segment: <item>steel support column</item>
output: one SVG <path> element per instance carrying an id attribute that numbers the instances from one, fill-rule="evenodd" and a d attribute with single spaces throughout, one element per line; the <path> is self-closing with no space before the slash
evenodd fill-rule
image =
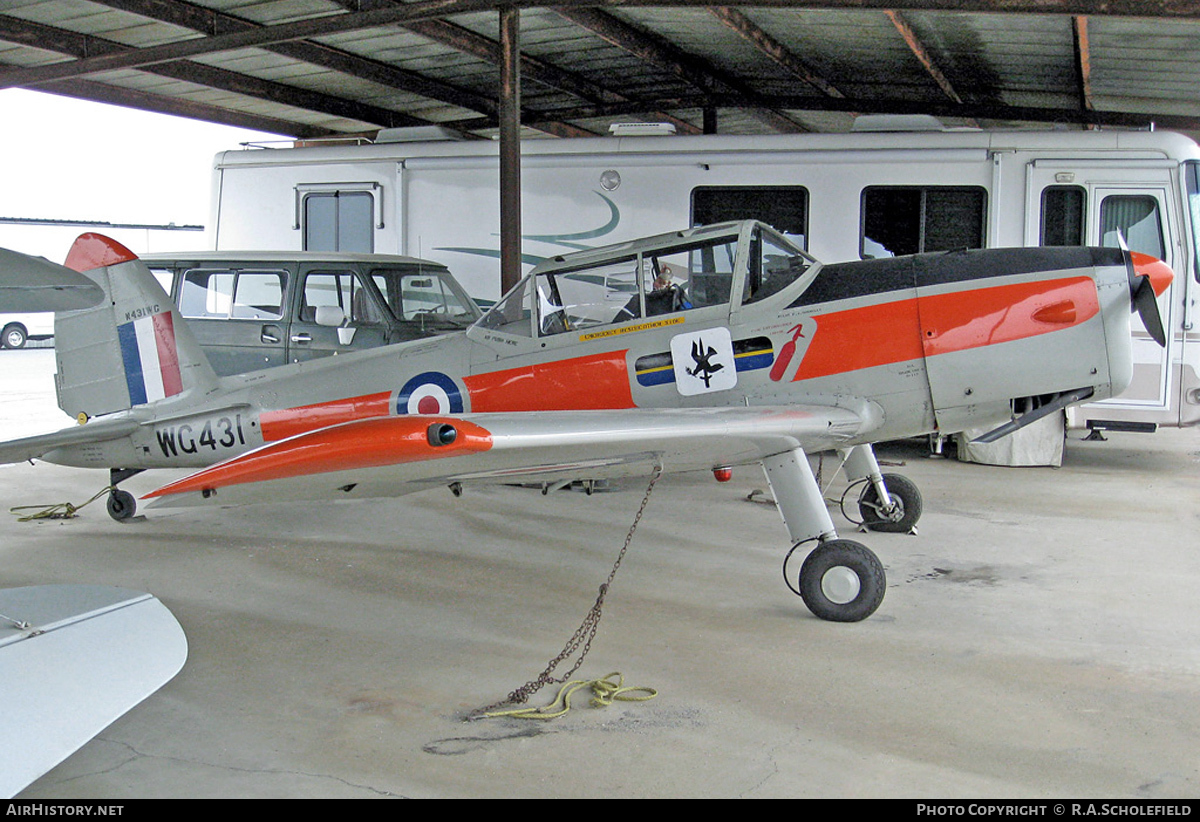
<path id="1" fill-rule="evenodd" d="M 520 71 L 520 32 L 519 9 L 515 7 L 503 7 L 499 13 L 501 58 L 499 116 L 500 138 L 499 152 L 501 293 L 505 293 L 517 283 L 521 276 L 521 244 Z"/>

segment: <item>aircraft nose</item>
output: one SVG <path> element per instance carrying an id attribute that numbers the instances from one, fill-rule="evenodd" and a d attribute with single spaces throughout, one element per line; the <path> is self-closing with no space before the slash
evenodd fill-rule
<path id="1" fill-rule="evenodd" d="M 1131 252 L 1132 261 L 1135 272 L 1138 276 L 1148 277 L 1156 297 L 1161 296 L 1171 283 L 1174 275 L 1171 267 L 1161 260 L 1146 254 L 1135 252 Z"/>

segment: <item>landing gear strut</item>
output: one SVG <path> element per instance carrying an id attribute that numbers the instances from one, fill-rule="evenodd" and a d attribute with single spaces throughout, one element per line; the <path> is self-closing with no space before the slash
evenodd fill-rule
<path id="1" fill-rule="evenodd" d="M 868 530 L 895 533 L 915 533 L 917 523 L 923 511 L 923 502 L 919 489 L 910 479 L 898 474 L 882 474 L 870 445 L 860 445 L 842 452 L 846 475 L 853 482 L 864 482 L 865 486 L 858 503 L 862 526 Z"/>
<path id="2" fill-rule="evenodd" d="M 886 588 L 886 575 L 882 564 L 872 551 L 858 542 L 839 538 L 805 454 L 801 449 L 795 450 L 764 460 L 763 465 L 777 505 L 788 529 L 794 547 L 784 561 L 784 573 L 788 586 L 801 597 L 812 613 L 821 619 L 843 622 L 861 621 L 872 615 L 882 602 Z M 813 540 L 819 542 L 802 564 L 797 586 L 793 586 L 787 571 L 787 560 L 799 546 Z"/>
<path id="3" fill-rule="evenodd" d="M 110 470 L 110 491 L 107 503 L 107 510 L 110 516 L 118 522 L 128 520 L 136 514 L 136 498 L 130 493 L 116 487 L 119 483 L 140 473 L 142 469 L 123 469 L 115 468 Z"/>

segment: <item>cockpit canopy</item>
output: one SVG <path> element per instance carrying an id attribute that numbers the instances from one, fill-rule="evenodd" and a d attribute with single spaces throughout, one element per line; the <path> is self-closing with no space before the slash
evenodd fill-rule
<path id="1" fill-rule="evenodd" d="M 760 301 L 788 287 L 812 267 L 814 260 L 772 228 L 752 220 L 697 228 L 555 258 L 542 262 L 479 321 L 479 327 L 521 336 L 542 337 L 643 321 L 680 312 L 709 309 L 726 311 Z"/>

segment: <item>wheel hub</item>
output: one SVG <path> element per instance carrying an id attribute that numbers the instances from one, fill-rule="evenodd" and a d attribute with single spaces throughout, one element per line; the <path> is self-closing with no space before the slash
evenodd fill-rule
<path id="1" fill-rule="evenodd" d="M 861 584 L 858 574 L 848 567 L 844 566 L 835 566 L 828 569 L 822 577 L 821 582 L 822 593 L 832 602 L 836 604 L 846 604 L 852 602 L 858 595 L 861 589 Z"/>

